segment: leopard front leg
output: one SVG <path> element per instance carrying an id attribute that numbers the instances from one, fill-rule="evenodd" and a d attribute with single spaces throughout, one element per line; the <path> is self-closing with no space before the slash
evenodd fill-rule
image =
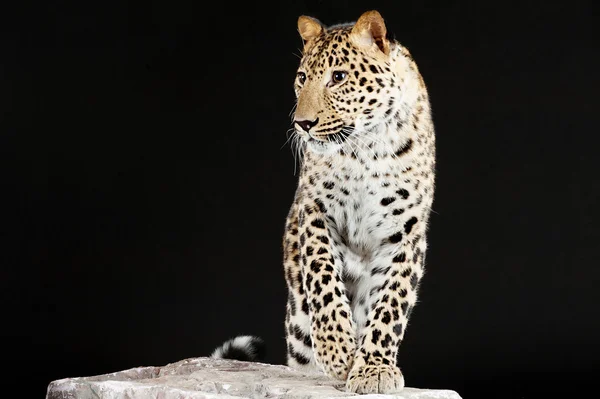
<path id="1" fill-rule="evenodd" d="M 355 353 L 356 343 L 355 325 L 353 320 L 350 306 L 341 277 L 341 272 L 334 256 L 334 244 L 331 239 L 328 229 L 328 222 L 322 204 L 308 204 L 298 211 L 300 258 L 304 280 L 304 288 L 307 298 L 310 317 L 311 335 L 316 363 L 327 375 L 338 379 L 345 380 L 351 367 Z"/>
<path id="2" fill-rule="evenodd" d="M 403 339 L 410 313 L 416 302 L 418 285 L 423 273 L 423 261 L 426 243 L 423 235 L 416 234 L 398 244 L 400 236 L 396 235 L 382 244 L 380 254 L 376 263 L 372 266 L 368 292 L 372 295 L 365 301 L 368 308 L 368 317 L 360 331 L 359 346 L 352 369 L 347 380 L 346 387 L 348 391 L 359 393 L 391 393 L 401 391 L 404 387 L 404 378 L 400 369 L 396 363 L 398 348 Z"/>
<path id="3" fill-rule="evenodd" d="M 283 262 L 286 282 L 288 290 L 285 324 L 287 351 L 287 362 L 288 366 L 304 371 L 316 371 L 316 365 L 313 353 L 308 302 L 304 286 L 304 276 L 300 262 L 300 256 L 297 206 L 295 202 L 290 211 L 286 223 L 283 244 Z"/>

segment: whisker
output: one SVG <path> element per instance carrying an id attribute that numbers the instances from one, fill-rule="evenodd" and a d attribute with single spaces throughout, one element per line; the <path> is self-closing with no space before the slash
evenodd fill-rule
<path id="1" fill-rule="evenodd" d="M 358 143 L 354 139 L 357 137 L 355 136 L 351 136 L 353 137 L 348 137 L 348 142 L 353 144 L 353 146 L 351 146 L 353 152 L 356 158 L 360 158 L 360 147 Z"/>
<path id="2" fill-rule="evenodd" d="M 295 117 L 294 113 L 297 107 L 297 101 L 292 107 L 292 108 L 288 116 L 290 117 L 293 122 L 294 119 L 294 115 Z"/>
<path id="3" fill-rule="evenodd" d="M 354 133 L 353 135 L 348 137 L 347 139 L 351 141 L 353 145 L 353 152 L 355 155 L 355 157 L 359 158 L 361 154 L 360 151 L 361 150 L 360 147 L 359 143 L 354 139 L 356 139 L 356 135 Z M 353 131 L 355 130 L 353 129 L 352 129 Z"/>
<path id="4" fill-rule="evenodd" d="M 295 133 L 295 129 L 293 128 L 291 128 L 287 130 L 286 135 L 287 139 L 280 148 L 280 150 L 293 138 Z"/>
<path id="5" fill-rule="evenodd" d="M 293 141 L 292 147 L 292 151 L 294 158 L 294 175 L 296 175 L 297 156 L 298 150 L 298 137 L 299 136 L 295 135 Z"/>
<path id="6" fill-rule="evenodd" d="M 362 138 L 365 138 L 365 140 L 367 139 L 364 135 L 361 139 L 361 134 L 357 134 L 353 136 L 356 140 L 360 141 L 368 150 L 370 150 L 373 155 L 374 158 L 377 158 L 378 156 L 376 152 L 371 148 L 368 145 Z M 366 153 L 366 149 L 365 151 L 365 155 L 367 155 Z"/>
<path id="7" fill-rule="evenodd" d="M 303 51 L 297 48 L 296 50 L 298 51 L 300 55 L 299 55 L 294 52 L 291 53 L 300 59 L 302 59 L 302 57 Z"/>
<path id="8" fill-rule="evenodd" d="M 295 137 L 294 165 L 294 175 L 295 175 L 297 171 L 297 167 L 301 167 L 302 166 L 303 156 L 305 145 L 305 144 L 297 134 L 293 137 Z"/>

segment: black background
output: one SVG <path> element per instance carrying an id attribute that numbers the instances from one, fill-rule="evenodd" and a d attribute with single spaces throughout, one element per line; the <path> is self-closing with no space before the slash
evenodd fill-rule
<path id="1" fill-rule="evenodd" d="M 534 398 L 537 394 L 579 389 L 593 379 L 600 354 L 598 222 L 599 168 L 597 163 L 598 49 L 593 39 L 594 5 L 590 2 L 405 1 L 386 2 L 314 1 L 273 3 L 180 1 L 16 3 L 1 10 L 0 109 L 3 194 L 2 266 L 5 360 L 34 397 L 42 397 L 50 380 L 111 372 L 137 366 L 158 365 L 207 354 L 225 339 L 241 333 L 261 335 L 268 343 L 268 363 L 283 363 L 285 294 L 280 245 L 284 220 L 295 189 L 294 159 L 285 139 L 294 100 L 292 86 L 301 42 L 295 27 L 298 15 L 309 14 L 328 24 L 356 20 L 364 10 L 379 9 L 395 37 L 411 50 L 429 87 L 437 132 L 438 164 L 437 186 L 430 231 L 427 274 L 399 357 L 409 386 L 456 389 L 465 398 Z"/>

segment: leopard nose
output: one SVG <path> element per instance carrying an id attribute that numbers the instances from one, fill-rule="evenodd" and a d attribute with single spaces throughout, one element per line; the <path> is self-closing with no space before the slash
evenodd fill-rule
<path id="1" fill-rule="evenodd" d="M 319 121 L 319 118 L 318 118 L 313 121 L 307 120 L 295 120 L 295 124 L 296 124 L 301 127 L 304 131 L 308 132 L 311 128 L 317 125 Z"/>

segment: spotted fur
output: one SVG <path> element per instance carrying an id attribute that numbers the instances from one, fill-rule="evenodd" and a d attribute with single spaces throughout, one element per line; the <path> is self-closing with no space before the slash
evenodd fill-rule
<path id="1" fill-rule="evenodd" d="M 427 227 L 434 193 L 435 139 L 427 90 L 415 63 L 408 50 L 396 41 L 388 39 L 384 22 L 378 12 L 372 11 L 362 15 L 356 23 L 326 27 L 311 17 L 300 17 L 298 27 L 305 44 L 295 84 L 297 103 L 295 114 L 295 131 L 304 153 L 296 194 L 287 218 L 283 243 L 284 270 L 288 291 L 287 311 L 285 324 L 289 365 L 301 369 L 317 369 L 334 378 L 345 380 L 347 390 L 360 393 L 388 393 L 402 390 L 405 382 L 396 360 L 398 348 L 403 339 L 411 312 L 417 301 L 418 287 L 424 272 Z"/>

